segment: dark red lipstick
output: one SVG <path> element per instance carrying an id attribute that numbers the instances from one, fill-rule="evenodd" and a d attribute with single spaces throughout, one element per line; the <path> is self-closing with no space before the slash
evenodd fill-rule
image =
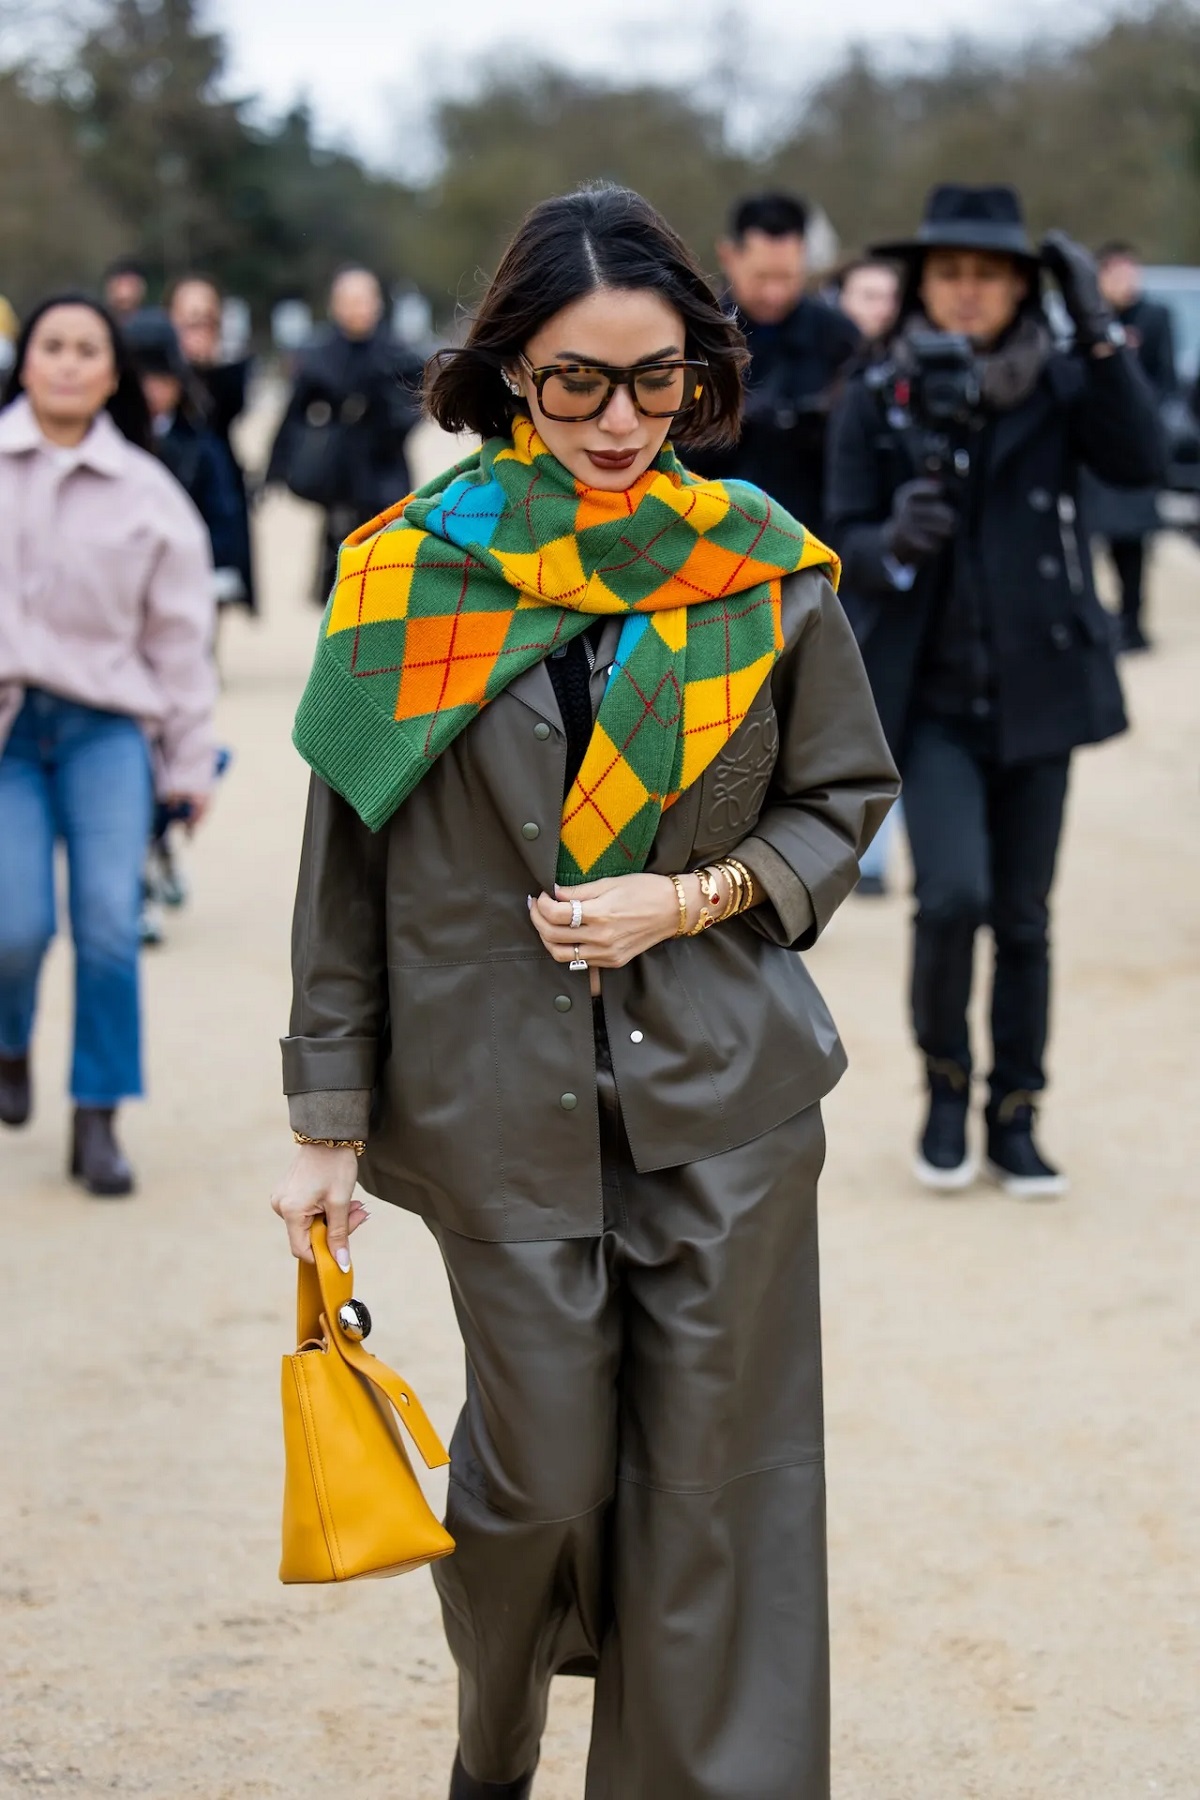
<path id="1" fill-rule="evenodd" d="M 630 469 L 640 453 L 637 448 L 624 452 L 587 452 L 589 458 L 596 467 L 607 472 L 618 472 Z"/>

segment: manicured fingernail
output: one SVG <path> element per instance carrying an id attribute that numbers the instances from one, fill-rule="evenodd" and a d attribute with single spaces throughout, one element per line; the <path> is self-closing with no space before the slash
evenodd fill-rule
<path id="1" fill-rule="evenodd" d="M 335 1253 L 335 1259 L 342 1272 L 347 1273 L 350 1271 L 351 1263 L 350 1255 L 347 1248 L 341 1247 Z"/>
<path id="2" fill-rule="evenodd" d="M 531 912 L 534 903 L 531 895 L 527 895 L 527 909 Z"/>

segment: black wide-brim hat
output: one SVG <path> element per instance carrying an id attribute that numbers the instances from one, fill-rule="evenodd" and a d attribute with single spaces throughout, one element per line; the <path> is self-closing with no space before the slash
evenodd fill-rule
<path id="1" fill-rule="evenodd" d="M 874 257 L 912 262 L 932 249 L 958 249 L 986 251 L 1010 256 L 1033 267 L 1040 265 L 1040 252 L 1028 235 L 1017 190 L 1007 185 L 975 186 L 944 184 L 932 188 L 927 198 L 923 217 L 915 237 L 871 245 L 869 253 Z"/>

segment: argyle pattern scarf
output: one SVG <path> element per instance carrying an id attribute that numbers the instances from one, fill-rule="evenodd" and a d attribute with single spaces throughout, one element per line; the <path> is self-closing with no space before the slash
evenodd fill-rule
<path id="1" fill-rule="evenodd" d="M 581 770 L 564 802 L 557 879 L 570 884 L 643 869 L 663 812 L 700 776 L 736 730 L 782 649 L 780 584 L 785 574 L 823 564 L 836 582 L 838 560 L 760 490 L 744 482 L 703 481 L 686 471 L 669 446 L 628 490 L 613 493 L 580 484 L 549 452 L 527 419 L 516 419 L 512 440 L 498 439 L 349 536 L 342 548 L 311 674 L 297 714 L 294 741 L 304 759 L 375 830 L 391 816 L 456 737 L 512 680 L 602 617 L 625 614 L 617 654 Z"/>

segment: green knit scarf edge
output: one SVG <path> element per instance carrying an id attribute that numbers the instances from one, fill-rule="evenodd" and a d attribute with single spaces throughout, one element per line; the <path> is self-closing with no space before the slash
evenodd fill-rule
<path id="1" fill-rule="evenodd" d="M 341 794 L 355 793 L 354 809 L 372 832 L 379 830 L 428 772 L 428 762 L 405 741 L 402 726 L 393 718 L 366 704 L 355 678 L 341 664 L 323 636 L 295 717 L 292 740 L 300 755 L 326 784 Z"/>

